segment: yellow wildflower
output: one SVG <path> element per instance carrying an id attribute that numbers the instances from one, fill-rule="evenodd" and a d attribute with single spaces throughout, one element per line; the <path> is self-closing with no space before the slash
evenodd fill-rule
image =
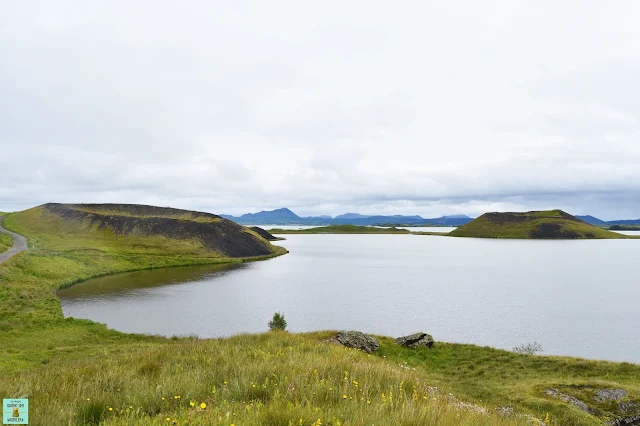
<path id="1" fill-rule="evenodd" d="M 208 405 L 204 402 L 203 401 L 200 405 L 201 410 L 202 409 L 205 409 L 207 406 Z"/>
<path id="2" fill-rule="evenodd" d="M 345 394 L 343 394 L 343 399 L 346 399 L 347 397 L 347 395 Z"/>
<path id="3" fill-rule="evenodd" d="M 111 407 L 109 407 L 109 411 L 113 411 L 113 408 Z"/>

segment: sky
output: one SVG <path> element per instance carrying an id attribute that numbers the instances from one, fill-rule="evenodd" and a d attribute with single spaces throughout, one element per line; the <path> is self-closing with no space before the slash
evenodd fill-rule
<path id="1" fill-rule="evenodd" d="M 0 210 L 20 210 L 48 202 L 114 202 L 148 204 L 233 214 L 288 207 L 302 216 L 359 212 L 364 214 L 479 215 L 488 211 L 515 211 L 561 208 L 573 214 L 591 214 L 606 220 L 640 217 L 640 2 L 634 0 L 498 1 L 213 1 L 21 1 L 0 3 Z"/>

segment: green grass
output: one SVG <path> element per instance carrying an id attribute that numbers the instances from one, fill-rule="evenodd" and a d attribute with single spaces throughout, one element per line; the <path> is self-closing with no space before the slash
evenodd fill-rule
<path id="1" fill-rule="evenodd" d="M 112 425 L 182 424 L 197 425 L 314 425 L 525 425 L 525 422 L 458 409 L 447 404 L 447 395 L 430 391 L 426 373 L 406 370 L 382 358 L 317 341 L 322 335 L 295 335 L 282 332 L 272 332 L 259 335 L 246 335 L 214 340 L 180 339 L 152 347 L 110 354 L 108 364 L 103 357 L 48 364 L 24 373 L 0 379 L 0 393 L 29 398 L 31 424 L 91 424 Z"/>
<path id="2" fill-rule="evenodd" d="M 98 205 L 84 204 L 82 205 L 75 205 L 73 208 L 77 210 L 100 215 L 132 217 L 141 218 L 148 218 L 157 217 L 170 218 L 178 220 L 186 220 L 205 223 L 218 222 L 223 219 L 219 217 L 212 217 L 195 212 L 181 210 L 177 210 L 173 212 L 169 212 L 165 211 L 161 214 L 137 214 L 126 210 L 126 208 L 115 208 L 120 205 Z"/>
<path id="3" fill-rule="evenodd" d="M 4 233 L 0 232 L 0 253 L 1 253 L 7 250 L 12 247 L 13 243 L 13 239 L 11 235 Z"/>
<path id="4" fill-rule="evenodd" d="M 129 270 L 191 264 L 247 260 L 222 258 L 192 247 L 174 246 L 162 239 L 143 240 L 140 236 L 122 239 L 99 232 L 89 235 L 76 235 L 51 219 L 30 212 L 10 215 L 4 225 L 27 235 L 33 248 L 14 257 L 0 267 L 0 390 L 2 397 L 29 397 L 31 425 L 81 425 L 90 424 L 121 425 L 173 424 L 300 425 L 316 425 L 319 418 L 323 425 L 529 425 L 524 418 L 504 418 L 491 414 L 496 406 L 512 405 L 518 412 L 545 418 L 548 412 L 552 425 L 595 425 L 608 416 L 612 407 L 594 405 L 599 411 L 596 418 L 542 394 L 548 386 L 588 399 L 596 388 L 625 388 L 629 393 L 628 400 L 640 401 L 640 365 L 521 355 L 491 348 L 438 342 L 433 350 L 402 348 L 383 336 L 379 355 L 370 355 L 324 342 L 333 332 L 294 334 L 276 332 L 219 339 L 168 338 L 120 333 L 88 320 L 64 318 L 54 290 L 91 277 Z M 457 399 L 487 408 L 488 414 L 457 408 Z"/>
<path id="5" fill-rule="evenodd" d="M 409 234 L 412 232 L 405 229 L 401 229 L 393 227 L 389 228 L 381 228 L 352 225 L 335 225 L 333 226 L 329 226 L 306 229 L 294 230 L 274 228 L 267 231 L 273 234 Z"/>
<path id="6" fill-rule="evenodd" d="M 542 238 L 591 239 L 624 239 L 635 238 L 606 230 L 583 222 L 559 210 L 520 213 L 492 213 L 483 215 L 447 234 L 458 237 L 495 238 L 510 238 L 519 239 Z M 546 227 L 556 227 L 555 236 L 533 236 L 543 231 Z"/>
<path id="7" fill-rule="evenodd" d="M 489 406 L 512 406 L 519 412 L 533 413 L 543 419 L 548 412 L 556 425 L 600 425 L 599 420 L 611 419 L 615 414 L 615 406 L 595 402 L 594 393 L 596 389 L 623 388 L 629 392 L 628 400 L 640 402 L 640 365 L 588 360 L 566 357 L 556 357 L 518 354 L 493 348 L 470 345 L 439 343 L 432 349 L 409 349 L 395 345 L 390 338 L 381 338 L 380 355 L 408 366 L 426 371 L 431 384 L 455 395 L 474 401 L 481 401 Z M 582 399 L 597 411 L 596 418 L 562 402 L 544 395 L 543 390 L 557 387 L 563 392 Z"/>

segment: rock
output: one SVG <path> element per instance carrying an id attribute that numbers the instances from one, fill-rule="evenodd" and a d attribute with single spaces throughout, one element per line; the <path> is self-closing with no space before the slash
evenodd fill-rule
<path id="1" fill-rule="evenodd" d="M 640 414 L 640 403 L 636 403 L 628 401 L 623 401 L 625 402 L 620 402 L 618 405 L 618 410 L 625 414 L 632 413 L 636 413 Z"/>
<path id="2" fill-rule="evenodd" d="M 626 401 L 622 401 L 624 402 L 619 402 L 618 407 L 619 415 L 623 416 L 618 418 L 613 421 L 609 422 L 610 425 L 615 426 L 623 426 L 640 425 L 640 403 L 636 402 Z"/>
<path id="3" fill-rule="evenodd" d="M 496 413 L 506 417 L 515 417 L 516 415 L 515 410 L 510 406 L 500 406 L 495 408 Z"/>
<path id="4" fill-rule="evenodd" d="M 601 389 L 596 391 L 596 395 L 595 397 L 596 401 L 601 402 L 613 401 L 617 401 L 627 396 L 627 392 L 622 389 Z"/>
<path id="5" fill-rule="evenodd" d="M 553 389 L 548 389 L 544 391 L 545 394 L 559 399 L 567 403 L 569 403 L 582 410 L 590 414 L 593 414 L 593 410 L 584 402 L 572 396 L 567 394 L 561 393 L 558 389 L 552 388 Z"/>
<path id="6" fill-rule="evenodd" d="M 359 349 L 369 353 L 379 350 L 379 343 L 376 339 L 366 335 L 364 333 L 356 331 L 340 331 L 336 337 L 337 341 L 344 346 L 351 348 Z"/>
<path id="7" fill-rule="evenodd" d="M 420 332 L 414 334 L 402 337 L 396 338 L 395 342 L 400 345 L 413 348 L 422 347 L 428 347 L 430 350 L 434 344 L 434 340 L 431 335 L 426 333 Z"/>
<path id="8" fill-rule="evenodd" d="M 505 417 L 512 418 L 516 418 L 524 420 L 530 425 L 534 426 L 548 426 L 543 421 L 535 417 L 528 414 L 517 414 L 513 407 L 509 406 L 499 406 L 495 408 L 495 412 L 500 415 Z"/>

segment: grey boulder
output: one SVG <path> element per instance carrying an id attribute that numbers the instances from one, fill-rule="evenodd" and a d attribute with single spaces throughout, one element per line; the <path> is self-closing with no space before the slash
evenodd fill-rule
<path id="1" fill-rule="evenodd" d="M 379 349 L 379 342 L 374 338 L 357 331 L 340 331 L 336 337 L 337 341 L 344 346 L 357 349 L 362 350 L 368 353 L 371 353 Z"/>
<path id="2" fill-rule="evenodd" d="M 398 338 L 394 341 L 400 345 L 413 348 L 424 347 L 428 347 L 430 350 L 434 344 L 434 340 L 432 336 L 426 333 L 421 332 Z"/>

